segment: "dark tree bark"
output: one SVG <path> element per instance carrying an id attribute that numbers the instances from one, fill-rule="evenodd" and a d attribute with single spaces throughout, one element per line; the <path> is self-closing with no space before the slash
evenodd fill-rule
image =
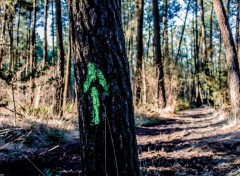
<path id="1" fill-rule="evenodd" d="M 10 63 L 9 66 L 9 70 L 13 70 L 13 69 L 15 62 L 13 50 L 13 40 L 14 42 L 13 33 L 13 27 L 14 23 L 13 25 L 14 18 L 12 14 L 10 14 L 8 21 L 8 25 L 9 41 L 9 48 L 8 46 L 9 50 L 9 59 Z"/>
<path id="2" fill-rule="evenodd" d="M 6 4 L 5 6 L 4 13 L 4 17 L 2 23 L 1 38 L 3 41 L 5 33 L 6 29 L 7 14 L 7 8 L 8 8 Z M 2 68 L 2 66 L 3 55 L 4 51 L 3 46 L 1 46 L 0 57 L 0 64 Z"/>
<path id="3" fill-rule="evenodd" d="M 200 0 L 200 6 L 201 22 L 201 37 L 202 51 L 201 56 L 203 63 L 204 61 L 204 66 L 205 74 L 208 76 L 210 76 L 209 66 L 209 62 L 207 56 L 207 51 L 206 36 L 205 21 L 205 16 L 204 7 L 203 0 Z"/>
<path id="4" fill-rule="evenodd" d="M 63 41 L 62 22 L 61 4 L 61 0 L 55 0 L 56 18 L 56 28 L 57 46 L 57 54 L 58 58 L 57 67 L 57 78 L 56 97 L 56 102 L 54 110 L 59 116 L 62 116 L 63 112 L 63 102 L 64 84 L 64 52 Z"/>
<path id="5" fill-rule="evenodd" d="M 65 86 L 64 91 L 63 109 L 65 109 L 68 97 L 69 87 L 70 78 L 71 66 L 71 41 L 70 30 L 69 28 L 69 32 L 68 47 L 68 52 L 66 64 L 65 82 L 64 85 Z"/>
<path id="6" fill-rule="evenodd" d="M 137 32 L 136 39 L 136 43 L 137 41 L 136 48 L 136 72 L 135 76 L 136 80 L 136 105 L 138 105 L 140 101 L 141 97 L 142 82 L 142 78 L 143 74 L 142 71 L 143 71 L 142 67 L 143 57 L 143 22 L 144 4 L 144 0 L 136 0 L 136 25 L 137 23 L 136 30 L 136 34 Z"/>
<path id="7" fill-rule="evenodd" d="M 209 54 L 212 65 L 213 65 L 213 61 L 214 63 L 213 58 L 213 12 L 214 8 L 213 10 L 213 4 L 211 9 L 210 24 L 210 29 L 209 42 L 210 46 L 209 47 Z"/>
<path id="8" fill-rule="evenodd" d="M 19 32 L 21 20 L 21 11 L 22 5 L 21 7 L 21 2 L 19 2 L 19 6 L 18 9 L 19 7 L 18 11 L 19 9 L 18 14 L 17 31 L 17 40 L 16 43 L 17 41 L 16 47 L 17 45 L 16 52 L 16 63 L 17 65 L 20 61 L 19 56 Z"/>
<path id="9" fill-rule="evenodd" d="M 71 32 L 72 42 L 72 51 L 75 68 L 75 77 L 77 85 L 78 111 L 80 131 L 82 175 L 91 176 L 97 175 L 102 176 L 109 175 L 113 176 L 117 175 L 122 176 L 139 176 L 139 170 L 135 131 L 132 94 L 131 89 L 128 61 L 126 56 L 121 16 L 121 0 L 114 1 L 76 0 L 77 1 L 68 0 L 72 34 Z"/>
<path id="10" fill-rule="evenodd" d="M 30 70 L 30 75 L 31 73 L 30 80 L 30 87 L 31 91 L 30 96 L 31 96 L 30 100 L 31 104 L 33 104 L 34 98 L 35 97 L 34 92 L 34 81 L 36 65 L 36 50 L 35 52 L 36 46 L 36 21 L 37 9 L 37 5 L 36 0 L 34 0 L 33 3 L 33 18 L 31 30 L 32 30 L 31 38 L 30 55 L 30 64 L 29 62 Z"/>
<path id="11" fill-rule="evenodd" d="M 155 59 L 158 70 L 158 94 L 159 104 L 159 108 L 164 108 L 166 105 L 165 85 L 164 80 L 164 70 L 163 66 L 161 49 L 160 42 L 160 32 L 159 15 L 158 0 L 152 0 L 153 12 L 153 16 L 154 34 L 154 46 L 155 50 L 154 51 Z"/>
<path id="12" fill-rule="evenodd" d="M 55 36 L 54 32 L 55 34 L 54 29 L 54 20 L 55 22 L 54 17 L 54 0 L 52 0 L 51 4 L 52 8 L 51 6 L 52 14 L 51 12 L 52 18 L 52 26 L 51 24 L 52 30 L 52 63 L 54 66 L 55 62 L 55 37 L 53 36 Z"/>
<path id="13" fill-rule="evenodd" d="M 233 36 L 232 36 L 225 9 L 221 0 L 213 0 L 213 3 L 221 33 L 222 34 L 222 38 L 225 46 L 226 52 L 226 59 L 228 68 L 229 80 L 229 85 L 230 93 L 232 108 L 234 112 L 239 113 L 240 111 L 240 75 L 239 71 L 237 55 L 236 48 L 234 42 Z"/>
<path id="14" fill-rule="evenodd" d="M 47 60 L 48 55 L 48 51 L 47 47 L 48 49 L 47 36 L 47 24 L 48 12 L 48 8 L 49 0 L 45 0 L 44 9 L 44 47 L 43 58 L 43 62 L 42 60 L 43 67 L 45 67 Z"/>

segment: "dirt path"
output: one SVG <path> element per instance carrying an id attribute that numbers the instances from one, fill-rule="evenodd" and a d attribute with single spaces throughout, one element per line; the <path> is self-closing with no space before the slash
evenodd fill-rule
<path id="1" fill-rule="evenodd" d="M 163 117 L 158 114 L 152 115 L 137 115 L 137 137 L 139 148 L 139 153 L 141 172 L 143 176 L 150 175 L 173 176 L 175 175 L 180 176 L 184 175 L 189 176 L 193 175 L 206 176 L 216 175 L 217 176 L 225 175 L 230 176 L 240 176 L 240 147 L 240 129 L 239 125 L 228 124 L 223 115 L 215 113 L 212 109 L 203 108 L 183 111 L 176 115 L 172 115 L 172 117 Z M 78 134 L 72 133 L 75 139 L 70 142 L 60 143 L 56 149 L 55 144 L 45 149 L 46 153 L 42 155 L 39 148 L 31 154 L 25 153 L 28 158 L 24 157 L 23 154 L 18 157 L 9 157 L 15 153 L 21 153 L 19 147 L 4 149 L 0 149 L 0 175 L 9 176 L 34 176 L 40 175 L 38 169 L 39 169 L 47 175 L 58 175 L 59 172 L 63 176 L 77 176 L 80 172 L 80 156 Z M 20 134 L 30 134 L 31 131 L 24 131 Z M 16 133 L 22 130 L 12 129 Z M 37 170 L 32 163 L 34 163 L 38 168 Z M 42 126 L 43 132 L 47 130 Z M 30 139 L 35 140 L 34 135 Z M 25 142 L 29 140 L 26 137 Z M 66 137 L 70 138 L 71 136 Z"/>
<path id="2" fill-rule="evenodd" d="M 233 175 L 235 176 L 240 175 L 240 155 L 240 128 L 236 125 L 229 124 L 227 120 L 220 114 L 216 114 L 212 109 L 200 108 L 202 109 L 188 110 L 180 112 L 178 116 L 170 118 L 160 117 L 155 118 L 156 123 L 151 125 L 144 125 L 137 128 L 137 138 L 138 140 L 141 168 L 143 175 L 168 175 L 166 176 L 175 175 L 208 175 L 206 176 L 214 175 L 218 176 L 223 175 Z"/>

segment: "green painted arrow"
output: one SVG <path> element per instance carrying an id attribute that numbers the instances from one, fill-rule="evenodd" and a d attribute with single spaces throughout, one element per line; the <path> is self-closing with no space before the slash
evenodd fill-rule
<path id="1" fill-rule="evenodd" d="M 86 92 L 90 89 L 92 82 L 96 81 L 98 79 L 100 84 L 103 88 L 106 94 L 108 95 L 108 87 L 107 82 L 103 74 L 100 70 L 96 68 L 95 64 L 91 63 L 89 63 L 87 67 L 87 77 L 85 82 L 84 83 L 84 93 L 88 93 Z M 99 92 L 96 87 L 92 87 L 91 90 L 91 94 L 93 106 L 92 121 L 93 124 L 97 125 L 100 123 L 99 112 L 100 103 L 99 98 Z"/>

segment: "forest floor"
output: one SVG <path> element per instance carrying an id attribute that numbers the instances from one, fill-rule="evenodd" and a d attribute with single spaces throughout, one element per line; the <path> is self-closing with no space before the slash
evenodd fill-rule
<path id="1" fill-rule="evenodd" d="M 194 175 L 209 176 L 214 175 L 219 176 L 223 175 L 234 176 L 240 175 L 240 126 L 222 115 L 221 113 L 216 113 L 213 109 L 205 108 L 187 110 L 171 115 L 160 115 L 157 113 L 145 113 L 136 115 L 137 131 L 137 137 L 139 148 L 139 156 L 142 175 L 160 175 L 164 176 L 179 175 L 184 175 L 189 176 Z M 7 126 L 0 120 L 1 124 L 0 133 L 0 176 L 14 176 L 61 175 L 79 175 L 80 169 L 79 143 L 78 138 L 77 126 L 73 128 L 70 124 L 69 130 L 65 131 L 63 140 L 60 133 L 54 128 L 51 129 L 47 126 L 42 124 L 37 126 L 29 125 L 24 127 L 15 127 Z M 64 121 L 76 124 L 76 121 L 72 121 L 67 118 Z M 48 139 L 57 143 L 44 142 Z M 29 124 L 30 119 L 27 119 Z"/>
<path id="2" fill-rule="evenodd" d="M 184 175 L 189 176 L 193 175 L 206 176 L 216 175 L 217 176 L 225 175 L 240 176 L 240 126 L 230 119 L 225 117 L 220 113 L 216 113 L 213 109 L 203 108 L 195 109 L 182 111 L 172 117 L 157 117 L 151 116 L 147 118 L 155 119 L 155 123 L 145 124 L 137 128 L 137 137 L 139 148 L 141 167 L 144 175 L 159 175 L 163 176 L 176 175 Z M 146 116 L 142 115 L 143 119 Z"/>

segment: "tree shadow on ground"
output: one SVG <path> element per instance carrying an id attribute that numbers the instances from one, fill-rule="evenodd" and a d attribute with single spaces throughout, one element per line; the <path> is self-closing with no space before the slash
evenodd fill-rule
<path id="1" fill-rule="evenodd" d="M 178 139 L 167 142 L 159 142 L 152 144 L 139 145 L 139 153 L 147 152 L 151 154 L 141 159 L 141 162 L 144 167 L 142 168 L 143 175 L 154 175 L 158 174 L 163 175 L 212 175 L 220 176 L 218 175 L 225 175 L 235 169 L 239 168 L 239 163 L 234 163 L 240 156 L 240 149 L 239 151 L 240 144 L 239 140 L 236 140 L 236 136 L 240 136 L 240 132 L 230 133 L 222 135 L 216 135 L 203 138 L 199 138 L 190 140 L 184 140 Z M 184 152 L 191 152 L 198 147 L 198 151 L 207 151 L 213 153 L 213 155 L 207 156 L 203 156 L 199 153 L 200 156 L 184 157 Z M 161 156 L 161 151 L 174 154 L 175 153 L 174 157 Z M 152 152 L 160 154 L 156 156 L 150 157 Z M 154 170 L 151 171 L 151 168 L 159 168 Z M 176 156 L 176 153 L 180 153 Z"/>
<path id="2" fill-rule="evenodd" d="M 61 174 L 62 176 L 67 175 L 69 176 L 74 175 L 79 175 L 81 170 L 80 165 L 80 143 L 77 139 L 69 141 L 67 138 L 65 141 L 64 136 L 61 136 L 63 132 L 67 133 L 70 131 L 63 131 L 62 129 L 56 128 L 52 128 L 46 125 L 39 124 L 35 124 L 34 128 L 23 129 L 19 127 L 7 126 L 1 128 L 0 130 L 2 135 L 5 129 L 6 133 L 0 137 L 0 175 L 4 173 L 4 176 L 35 176 L 42 175 L 41 172 L 47 175 L 57 175 Z"/>

